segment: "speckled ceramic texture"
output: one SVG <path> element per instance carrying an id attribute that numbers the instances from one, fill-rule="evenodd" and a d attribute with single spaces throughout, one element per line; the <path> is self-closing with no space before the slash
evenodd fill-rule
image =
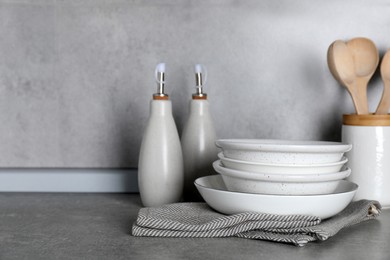
<path id="1" fill-rule="evenodd" d="M 303 195 L 314 194 L 325 194 L 332 193 L 337 185 L 338 181 L 350 176 L 351 170 L 347 169 L 341 172 L 321 174 L 314 174 L 310 175 L 304 174 L 269 174 L 253 173 L 234 170 L 223 167 L 220 161 L 213 162 L 213 165 L 215 170 L 222 175 L 223 180 L 228 190 L 232 191 L 263 194 Z"/>
<path id="2" fill-rule="evenodd" d="M 229 191 L 241 192 L 261 194 L 291 195 L 303 195 L 324 194 L 328 194 L 334 191 L 338 184 L 338 180 L 333 181 L 319 182 L 301 183 L 279 182 L 270 182 L 256 181 L 223 175 L 222 176 L 223 180 L 227 187 Z"/>
<path id="3" fill-rule="evenodd" d="M 260 173 L 294 174 L 306 174 L 329 173 L 334 173 L 340 171 L 343 166 L 348 160 L 345 156 L 340 161 L 332 163 L 310 164 L 291 164 L 269 163 L 261 163 L 248 161 L 236 160 L 224 157 L 222 152 L 217 155 L 221 161 L 223 166 L 236 170 Z"/>
<path id="4" fill-rule="evenodd" d="M 201 177 L 195 181 L 195 185 L 208 205 L 216 210 L 226 214 L 234 214 L 244 212 L 256 212 L 274 214 L 298 214 L 318 216 L 324 219 L 332 216 L 343 210 L 351 201 L 358 187 L 356 184 L 346 181 L 339 181 L 335 190 L 332 194 L 318 195 L 293 196 L 281 195 L 259 194 L 235 192 L 228 191 L 220 175 Z"/>
<path id="5" fill-rule="evenodd" d="M 359 188 L 355 196 L 355 200 L 364 199 L 371 199 L 379 201 L 383 207 L 390 207 L 390 126 L 355 126 L 343 125 L 342 130 L 342 137 L 344 141 L 349 142 L 353 144 L 353 149 L 345 155 L 349 158 L 347 165 L 351 168 L 352 172 L 348 179 L 358 184 Z"/>
<path id="6" fill-rule="evenodd" d="M 152 100 L 150 103 L 150 115 L 146 129 L 142 141 L 140 152 L 138 168 L 138 184 L 142 203 L 145 207 L 160 206 L 165 204 L 178 202 L 181 201 L 183 189 L 184 177 L 182 150 L 178 133 L 172 114 L 172 104 L 170 100 Z"/>
<path id="7" fill-rule="evenodd" d="M 309 164 L 330 163 L 339 162 L 342 158 L 343 154 L 351 149 L 351 145 L 337 142 L 315 141 L 300 141 L 280 140 L 258 139 L 221 139 L 216 141 L 216 145 L 222 149 L 223 155 L 227 158 L 238 160 L 263 163 L 286 164 Z"/>
<path id="8" fill-rule="evenodd" d="M 335 162 L 339 161 L 342 157 L 343 153 L 322 154 L 318 153 L 317 154 L 309 153 L 270 153 L 272 152 L 265 153 L 261 153 L 253 151 L 245 151 L 229 150 L 225 150 L 223 153 L 226 157 L 238 160 L 257 162 L 269 162 L 289 164 L 305 164 L 313 163 L 311 164 L 320 163 Z"/>

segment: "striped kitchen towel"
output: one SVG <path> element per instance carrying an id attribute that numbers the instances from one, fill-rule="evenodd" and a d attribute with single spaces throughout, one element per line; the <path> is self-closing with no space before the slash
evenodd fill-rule
<path id="1" fill-rule="evenodd" d="M 379 216 L 381 209 L 380 205 L 377 201 L 361 200 L 352 203 L 338 215 L 323 221 L 319 217 L 299 215 L 278 215 L 247 212 L 233 215 L 224 215 L 213 210 L 206 203 L 181 203 L 169 204 L 158 207 L 141 208 L 136 221 L 133 225 L 132 230 L 133 236 L 166 237 L 199 238 L 235 237 L 266 240 L 279 242 L 292 243 L 298 246 L 303 246 L 311 241 L 322 240 L 326 240 L 336 234 L 342 229 L 369 219 L 373 219 Z"/>

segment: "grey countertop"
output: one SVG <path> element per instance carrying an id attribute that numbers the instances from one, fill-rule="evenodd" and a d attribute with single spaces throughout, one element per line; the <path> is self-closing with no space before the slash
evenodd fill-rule
<path id="1" fill-rule="evenodd" d="M 156 238 L 135 237 L 131 236 L 131 227 L 141 205 L 138 194 L 74 194 L 52 193 L 39 194 L 35 193 L 0 193 L 0 259 L 290 259 L 390 259 L 390 211 L 385 209 L 379 219 L 365 222 L 343 230 L 333 238 L 323 242 L 310 243 L 306 246 L 301 248 L 290 245 L 263 241 L 234 238 L 202 239 Z"/>

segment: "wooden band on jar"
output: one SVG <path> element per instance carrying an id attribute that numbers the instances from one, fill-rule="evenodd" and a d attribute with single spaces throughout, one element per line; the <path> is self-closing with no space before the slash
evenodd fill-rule
<path id="1" fill-rule="evenodd" d="M 343 123 L 344 125 L 363 126 L 390 126 L 390 114 L 385 115 L 367 114 L 363 115 L 351 114 L 344 114 L 343 117 Z"/>

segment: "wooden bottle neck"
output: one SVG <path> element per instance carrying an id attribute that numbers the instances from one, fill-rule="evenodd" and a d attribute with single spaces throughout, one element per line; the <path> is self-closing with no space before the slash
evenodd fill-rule
<path id="1" fill-rule="evenodd" d="M 199 95 L 200 94 L 193 94 L 192 97 L 193 100 L 207 100 L 207 94 L 203 94 Z"/>

